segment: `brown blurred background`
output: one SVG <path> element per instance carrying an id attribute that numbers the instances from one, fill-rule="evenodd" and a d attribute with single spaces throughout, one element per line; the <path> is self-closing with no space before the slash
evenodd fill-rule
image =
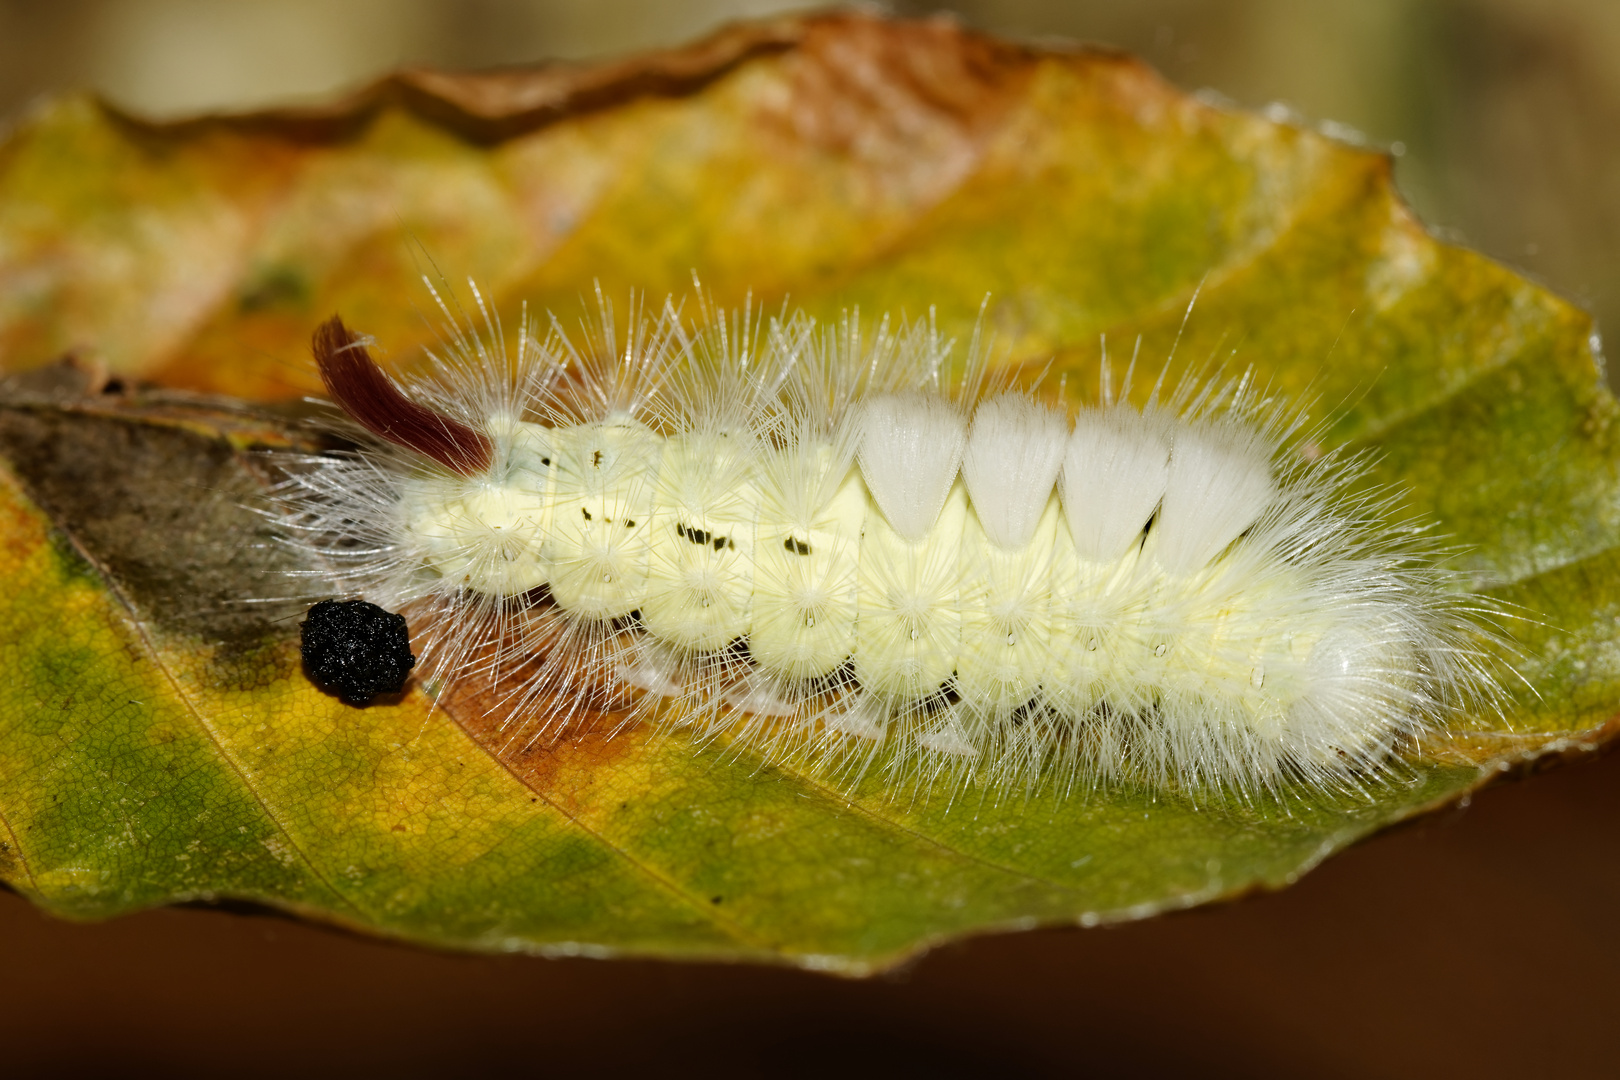
<path id="1" fill-rule="evenodd" d="M 1611 926 L 1620 904 L 1620 754 L 1489 790 L 1472 807 L 1379 838 L 1335 860 L 1286 893 L 1119 929 L 1046 931 L 953 945 L 897 976 L 861 985 L 790 972 L 708 966 L 451 957 L 371 942 L 283 921 L 198 911 L 162 911 L 90 928 L 45 920 L 14 896 L 0 894 L 0 1059 L 21 1075 L 160 1068 L 170 1075 L 439 1074 L 463 1071 L 741 1076 L 1136 1075 L 1195 1071 L 1204 1076 L 1600 1076 L 1620 1074 L 1608 1029 L 1620 1004 L 1620 945 Z M 1614 0 L 1198 0 L 964 0 L 952 8 L 966 21 L 1008 35 L 1103 41 L 1142 54 L 1175 81 L 1256 108 L 1278 101 L 1300 117 L 1396 150 L 1398 183 L 1426 221 L 1595 310 L 1601 327 L 1620 327 L 1620 1 Z M 804 5 L 749 0 L 0 0 L 0 116 L 15 116 L 40 95 L 92 86 L 131 110 L 162 116 L 318 97 L 407 63 L 474 67 L 603 55 L 685 40 L 729 19 Z M 905 2 L 898 12 L 923 15 L 942 6 Z"/>

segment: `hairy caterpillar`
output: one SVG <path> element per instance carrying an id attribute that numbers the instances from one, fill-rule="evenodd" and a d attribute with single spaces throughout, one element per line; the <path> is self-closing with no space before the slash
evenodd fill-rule
<path id="1" fill-rule="evenodd" d="M 622 340 L 607 302 L 578 342 L 554 319 L 543 343 L 526 326 L 511 351 L 477 291 L 482 328 L 436 294 L 449 331 L 426 373 L 396 384 L 336 316 L 314 334 L 314 353 L 331 398 L 363 432 L 358 452 L 308 458 L 278 490 L 294 539 L 330 568 L 323 587 L 409 613 L 432 688 L 469 677 L 489 683 L 525 738 L 563 733 L 602 702 L 629 698 L 629 716 L 669 718 L 770 762 L 791 757 L 858 776 L 877 763 L 895 785 L 949 778 L 992 785 L 1134 783 L 1246 794 L 1287 784 L 1354 789 L 1386 769 L 1397 747 L 1495 693 L 1479 617 L 1492 609 L 1462 593 L 1411 528 L 1390 524 L 1390 496 L 1347 493 L 1366 465 L 1354 456 L 1296 453 L 1299 414 L 1263 396 L 1246 377 L 1186 384 L 1137 408 L 1105 385 L 1099 402 L 1070 411 L 1022 390 L 992 387 L 976 341 L 962 376 L 947 378 L 949 347 L 926 321 L 862 331 L 856 315 L 825 327 L 804 316 L 636 311 Z"/>

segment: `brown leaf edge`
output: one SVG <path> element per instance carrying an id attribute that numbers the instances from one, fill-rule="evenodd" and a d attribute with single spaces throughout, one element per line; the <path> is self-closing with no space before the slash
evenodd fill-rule
<path id="1" fill-rule="evenodd" d="M 647 98 L 678 98 L 694 94 L 751 60 L 799 49 L 816 50 L 823 46 L 854 47 L 932 104 L 957 112 L 962 73 L 977 75 L 973 82 L 1048 55 L 1089 55 L 1136 67 L 1156 81 L 1160 77 L 1136 57 L 1103 46 L 1021 45 L 970 29 L 948 14 L 917 20 L 890 19 L 859 11 L 833 11 L 736 22 L 690 44 L 603 61 L 547 62 L 478 71 L 450 71 L 426 67 L 404 68 L 350 93 L 317 104 L 159 120 L 147 118 L 100 97 L 98 106 L 127 129 L 152 137 L 191 138 L 222 129 L 316 143 L 348 139 L 391 108 L 428 120 L 478 144 L 491 145 L 570 119 Z M 968 71 L 940 60 L 954 56 Z"/>

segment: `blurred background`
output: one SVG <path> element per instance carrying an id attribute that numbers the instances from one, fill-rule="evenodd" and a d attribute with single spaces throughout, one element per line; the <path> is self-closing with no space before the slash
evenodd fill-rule
<path id="1" fill-rule="evenodd" d="M 961 0 L 951 5 L 901 0 L 888 8 L 906 16 L 950 10 L 970 24 L 1010 36 L 1101 42 L 1138 53 L 1187 89 L 1209 89 L 1244 107 L 1282 103 L 1303 119 L 1397 152 L 1397 181 L 1422 218 L 1446 235 L 1507 263 L 1594 311 L 1602 328 L 1620 326 L 1620 51 L 1620 2 L 1602 0 Z M 160 117 L 313 99 L 368 81 L 401 64 L 482 67 L 597 57 L 685 41 L 730 20 L 808 6 L 790 0 L 0 0 L 0 116 L 13 116 L 41 95 L 89 86 L 134 112 Z"/>
<path id="2" fill-rule="evenodd" d="M 278 920 L 172 909 L 89 927 L 43 919 L 18 897 L 0 892 L 0 1051 L 10 1066 L 35 1073 L 161 1069 L 169 1075 L 438 1075 L 466 1071 L 732 1076 L 1149 1075 L 1169 1071 L 1207 1076 L 1614 1076 L 1616 1052 L 1605 1035 L 1620 999 L 1620 945 L 1612 929 L 1620 880 L 1620 754 L 1487 791 L 1473 805 L 1361 844 L 1282 894 L 1105 931 L 1052 930 L 958 943 L 895 976 L 860 984 L 800 973 L 701 965 L 451 957 Z M 966 0 L 951 7 L 905 2 L 891 8 L 908 16 L 950 9 L 966 22 L 1009 36 L 1097 41 L 1140 53 L 1175 82 L 1255 108 L 1279 101 L 1301 119 L 1397 152 L 1397 182 L 1426 222 L 1590 307 L 1613 334 L 1620 320 L 1620 3 L 1615 0 Z M 731 19 L 805 5 L 745 0 L 0 0 L 0 116 L 15 118 L 43 95 L 92 87 L 131 111 L 161 117 L 319 98 L 406 64 L 478 67 L 600 56 L 687 40 Z"/>

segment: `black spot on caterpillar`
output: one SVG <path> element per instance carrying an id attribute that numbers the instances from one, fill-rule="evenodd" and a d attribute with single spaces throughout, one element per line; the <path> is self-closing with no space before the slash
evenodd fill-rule
<path id="1" fill-rule="evenodd" d="M 703 546 L 712 546 L 715 551 L 720 551 L 728 549 L 735 549 L 736 545 L 734 541 L 724 536 L 714 536 L 709 532 L 677 522 L 675 526 L 676 533 L 694 545 Z"/>

